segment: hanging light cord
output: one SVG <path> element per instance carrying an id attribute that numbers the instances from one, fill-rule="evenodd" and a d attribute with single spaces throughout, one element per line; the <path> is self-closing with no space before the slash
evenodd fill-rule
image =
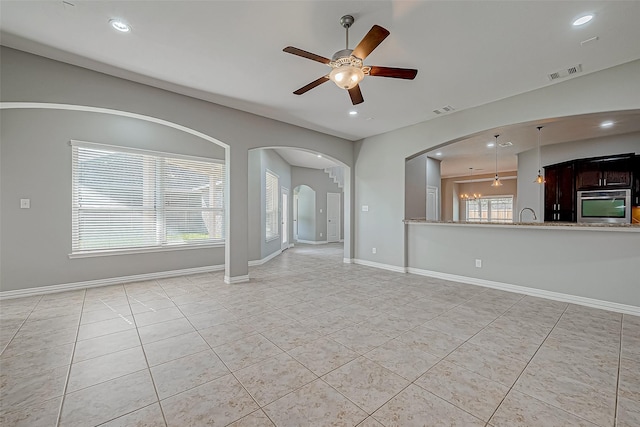
<path id="1" fill-rule="evenodd" d="M 496 138 L 495 145 L 495 171 L 496 179 L 498 176 L 498 139 L 499 135 L 495 135 L 495 140 Z"/>
<path id="2" fill-rule="evenodd" d="M 542 126 L 539 126 L 537 127 L 538 131 L 538 162 L 539 164 L 538 175 L 542 176 L 541 175 L 541 153 L 540 138 Z"/>

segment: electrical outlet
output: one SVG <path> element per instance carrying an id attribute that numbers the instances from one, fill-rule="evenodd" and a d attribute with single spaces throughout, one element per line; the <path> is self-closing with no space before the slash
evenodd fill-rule
<path id="1" fill-rule="evenodd" d="M 362 211 L 364 212 L 368 212 L 369 208 L 369 206 L 367 205 L 362 205 Z"/>
<path id="2" fill-rule="evenodd" d="M 322 213 L 323 213 L 323 209 L 321 208 L 319 212 Z"/>
<path id="3" fill-rule="evenodd" d="M 482 268 L 482 260 L 480 259 L 476 259 L 475 262 L 475 267 L 478 268 Z"/>
<path id="4" fill-rule="evenodd" d="M 23 209 L 29 209 L 30 207 L 30 199 L 20 199 L 20 208 Z"/>
<path id="5" fill-rule="evenodd" d="M 323 233 L 321 231 L 320 236 L 321 237 L 323 237 Z"/>
<path id="6" fill-rule="evenodd" d="M 375 254 L 377 253 L 377 249 L 375 248 L 376 247 L 372 248 L 372 253 Z"/>

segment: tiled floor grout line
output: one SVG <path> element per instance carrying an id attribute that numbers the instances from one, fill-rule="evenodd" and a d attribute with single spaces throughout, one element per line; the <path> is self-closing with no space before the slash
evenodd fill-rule
<path id="1" fill-rule="evenodd" d="M 175 305 L 185 318 L 194 329 L 194 330 L 207 345 L 210 349 L 222 363 L 237 382 L 242 388 L 251 398 L 255 402 L 259 409 L 257 410 L 261 410 L 269 420 L 273 422 L 270 418 L 266 413 L 267 412 L 262 411 L 262 407 L 257 401 L 253 395 L 251 394 L 237 377 L 234 372 L 230 368 L 218 354 L 207 340 L 202 336 L 197 328 L 192 324 L 190 319 L 185 315 L 177 304 Z M 202 386 L 204 384 L 199 384 L 199 385 L 192 387 L 188 389 L 189 390 Z M 228 424 L 229 425 L 239 420 L 235 420 Z M 177 394 L 186 392 L 186 389 Z M 241 419 L 250 414 L 248 414 L 240 418 Z M 216 381 L 215 380 L 213 380 L 207 382 Z M 168 424 L 165 419 L 165 423 Z M 254 411 L 250 413 L 257 412 Z"/>
<path id="2" fill-rule="evenodd" d="M 561 315 L 558 318 L 554 325 L 551 329 L 547 334 L 544 339 L 538 347 L 525 366 L 505 395 L 505 396 L 489 419 L 489 422 L 502 404 L 507 395 L 513 390 L 513 388 L 540 349 L 544 344 L 553 331 L 564 315 L 569 307 L 568 303 Z M 547 402 L 541 401 L 564 412 L 571 414 L 572 413 L 565 410 Z M 588 422 L 595 424 L 595 423 L 580 416 L 572 414 Z M 519 391 L 519 392 L 527 395 L 529 394 Z M 535 396 L 529 396 L 538 400 Z"/>
<path id="3" fill-rule="evenodd" d="M 83 310 L 86 299 L 87 290 L 85 288 L 83 291 L 83 298 L 82 305 L 80 309 L 80 316 L 78 322 L 75 338 L 73 344 L 73 348 L 71 354 L 70 362 L 68 368 L 62 394 L 62 398 L 60 404 L 56 421 L 56 427 L 59 427 L 62 417 L 62 412 L 64 407 L 64 403 L 66 399 L 67 391 L 74 359 L 75 355 L 75 351 L 78 339 L 80 326 L 81 324 L 83 314 Z"/>
<path id="4" fill-rule="evenodd" d="M 123 285 L 123 289 L 128 302 L 135 328 L 143 355 L 147 366 L 147 370 L 151 379 L 152 384 L 156 397 L 158 406 L 162 415 L 163 420 L 166 426 L 168 425 L 160 400 L 156 384 L 152 374 L 151 369 L 143 343 L 140 336 L 139 330 L 137 325 L 136 318 L 130 303 L 129 294 L 124 283 Z M 133 411 L 129 412 L 131 413 L 143 408 L 138 408 Z M 117 417 L 118 418 L 127 414 L 124 414 Z M 152 282 L 156 282 L 155 280 Z"/>
<path id="5" fill-rule="evenodd" d="M 207 344 L 207 348 L 211 350 L 233 376 L 237 382 L 241 385 L 243 389 L 253 400 L 257 405 L 259 409 L 244 415 L 240 418 L 231 422 L 232 423 L 258 412 L 265 416 L 275 425 L 275 421 L 268 416 L 264 410 L 265 407 L 271 404 L 275 401 L 285 397 L 295 392 L 311 383 L 320 379 L 323 384 L 327 385 L 334 390 L 347 401 L 352 403 L 366 413 L 369 418 L 376 419 L 371 415 L 386 405 L 413 384 L 421 389 L 443 401 L 478 419 L 479 417 L 461 408 L 455 404 L 444 399 L 427 389 L 423 389 L 420 385 L 416 384 L 417 380 L 431 370 L 435 366 L 440 363 L 456 351 L 463 345 L 470 342 L 473 338 L 500 319 L 505 317 L 510 310 L 526 297 L 524 295 L 499 314 L 490 311 L 490 306 L 486 312 L 493 314 L 497 314 L 497 317 L 451 350 L 443 357 L 438 356 L 438 361 L 414 380 L 409 382 L 404 388 L 392 396 L 370 414 L 358 405 L 350 398 L 343 394 L 338 390 L 326 381 L 323 377 L 351 362 L 360 358 L 364 358 L 371 361 L 379 366 L 383 369 L 387 370 L 397 375 L 394 371 L 384 367 L 374 360 L 369 359 L 366 354 L 375 349 L 384 346 L 391 341 L 397 339 L 404 334 L 408 332 L 422 327 L 426 324 L 446 314 L 468 302 L 470 302 L 488 292 L 488 289 L 478 293 L 471 297 L 450 307 L 443 312 L 411 328 L 401 332 L 394 331 L 385 342 L 370 349 L 365 352 L 356 351 L 357 356 L 353 359 L 329 371 L 321 376 L 317 375 L 312 371 L 315 378 L 309 382 L 298 387 L 292 390 L 272 401 L 267 403 L 263 406 L 260 405 L 249 391 L 240 381 L 236 375 L 240 368 L 235 372 L 231 371 L 227 365 L 217 353 L 209 342 L 201 335 L 200 330 L 196 329 L 191 320 L 187 317 L 179 306 L 168 293 L 166 298 L 171 301 L 181 314 L 198 335 Z M 561 325 L 559 330 L 555 329 L 563 319 L 574 319 L 571 316 L 571 304 L 567 304 L 564 308 L 552 327 L 548 331 L 522 369 L 498 404 L 487 421 L 482 421 L 485 426 L 489 426 L 492 418 L 503 404 L 506 398 L 511 392 L 522 377 L 526 369 L 530 366 L 536 355 L 538 355 L 553 331 L 565 330 L 565 326 Z M 314 297 L 302 300 L 298 302 L 281 307 L 274 307 L 267 303 L 270 308 L 266 312 L 262 312 L 255 314 L 243 315 L 235 320 L 240 322 L 244 319 L 255 318 L 258 322 L 260 316 L 266 313 L 278 313 L 283 315 L 295 322 L 303 324 L 304 328 L 308 327 L 304 321 L 308 318 L 319 316 L 325 316 L 333 310 L 324 311 L 313 316 L 302 318 L 293 318 L 288 316 L 282 309 L 291 305 L 313 303 L 314 300 L 334 295 L 342 295 L 342 291 L 334 291 L 337 289 L 332 283 L 330 288 L 331 290 L 329 294 L 323 295 L 318 290 L 318 284 L 313 283 L 311 289 Z M 250 304 L 256 304 L 261 300 L 276 298 L 277 292 L 271 290 L 278 288 L 277 282 L 288 280 L 288 275 L 272 275 L 270 277 L 268 274 L 266 279 L 262 279 L 265 283 L 258 284 L 266 284 L 266 287 L 254 293 L 247 291 L 247 288 L 243 288 L 237 287 L 242 290 L 241 294 L 246 296 Z M 344 295 L 348 297 L 350 302 L 349 304 L 335 308 L 337 310 L 359 303 L 353 296 L 357 294 L 363 295 L 369 292 L 378 292 L 382 288 L 379 286 L 373 286 L 374 282 L 368 279 L 368 276 L 363 275 L 357 279 L 352 276 L 348 280 L 350 283 L 354 281 L 355 285 L 344 288 Z M 89 296 L 87 290 L 84 290 L 80 318 L 76 327 L 76 334 L 71 354 L 71 362 L 67 371 L 63 393 L 56 421 L 56 426 L 60 425 L 62 414 L 62 410 L 66 400 L 71 371 L 73 364 L 77 347 L 79 334 L 79 330 L 82 325 L 82 319 L 85 314 L 83 309 L 89 301 Z M 618 414 L 618 409 L 617 405 L 619 392 L 620 380 L 620 375 L 622 367 L 621 358 L 622 360 L 622 343 L 624 335 L 623 327 L 624 325 L 624 317 L 621 317 L 620 324 L 618 351 L 618 355 L 615 402 L 614 417 L 614 424 Z M 134 326 L 136 329 L 136 333 L 145 358 L 146 368 L 150 375 L 156 396 L 165 424 L 167 423 L 161 406 L 158 392 L 144 348 L 136 320 L 136 316 L 131 309 L 131 314 L 134 320 Z M 316 331 L 323 335 L 315 339 L 329 339 L 343 346 L 345 345 L 336 341 L 330 336 L 343 329 L 358 325 L 366 326 L 374 317 L 370 316 L 353 324 L 350 323 L 340 329 L 328 333 L 309 327 L 309 330 Z M 253 333 L 260 336 L 276 347 L 285 354 L 291 357 L 307 369 L 306 365 L 291 355 L 289 352 L 301 346 L 298 346 L 288 351 L 278 345 L 264 334 L 273 329 L 281 328 L 286 325 L 279 325 L 260 331 L 254 329 Z M 228 301 L 222 306 L 236 317 L 235 312 L 232 308 L 237 308 L 243 304 L 242 298 L 234 298 L 223 290 L 224 296 L 223 300 Z M 198 282 L 192 282 L 193 287 L 189 286 L 184 286 L 185 293 L 175 296 L 179 297 L 185 296 L 185 301 L 189 301 L 187 298 L 189 293 L 196 294 L 198 290 L 204 292 L 209 297 L 215 294 L 202 288 Z M 11 343 L 18 333 L 23 327 L 33 312 L 37 310 L 38 306 L 45 297 L 40 297 L 24 319 L 5 347 L 2 351 L 3 353 L 6 349 L 10 342 Z M 382 295 L 393 299 L 395 305 L 400 305 L 405 306 L 410 303 L 404 303 L 405 299 L 397 292 L 389 292 Z M 584 420 L 581 416 L 577 416 L 574 411 L 570 412 L 541 400 L 530 396 L 532 400 L 537 400 L 564 413 L 572 415 Z M 382 309 L 376 316 L 386 316 L 386 315 L 404 318 L 402 315 L 396 315 L 387 311 L 387 309 Z M 486 376 L 471 369 L 457 365 L 466 371 L 469 371 L 489 380 L 494 381 Z M 296 286 L 294 291 L 286 293 L 291 295 L 294 300 L 297 294 L 302 291 L 300 287 Z M 276 356 L 274 355 L 256 362 L 254 362 L 247 366 L 242 368 L 243 369 L 256 365 Z M 125 414 L 121 414 L 114 418 L 105 422 L 108 422 L 154 404 L 152 404 L 136 409 Z M 145 325 L 146 326 L 159 325 L 176 319 L 171 319 Z M 123 286 L 130 310 L 132 301 L 129 298 L 129 294 Z M 375 308 L 370 304 L 365 304 L 372 298 L 368 298 L 364 305 L 366 308 L 374 310 Z M 185 392 L 201 385 L 200 383 L 198 386 L 188 388 L 177 393 L 175 395 Z M 433 329 L 433 331 L 448 335 L 451 335 L 447 332 L 441 331 L 438 329 Z M 46 300 L 45 308 L 51 301 L 55 307 L 57 302 L 54 300 L 50 301 Z M 166 294 L 166 290 L 159 281 L 153 282 L 159 285 Z M 188 357 L 191 355 L 186 355 L 171 360 L 176 360 Z M 456 293 L 451 293 L 450 298 L 455 299 Z M 226 321 L 217 325 L 230 323 L 233 321 Z M 243 337 L 229 342 L 231 343 L 247 337 Z M 535 310 L 542 310 L 534 305 L 529 307 L 534 307 Z M 193 302 L 183 302 L 182 305 L 190 304 Z M 404 290 L 413 289 L 413 285 L 409 288 L 404 288 Z M 101 336 L 106 336 L 120 332 L 120 331 Z M 212 297 L 211 300 L 219 302 L 218 300 Z M 432 354 L 427 351 L 421 350 L 427 354 Z M 274 267 L 274 271 L 281 267 Z M 251 326 L 250 321 L 245 324 Z M 544 336 L 541 334 L 536 334 L 536 336 Z M 433 296 L 438 295 L 434 291 Z M 481 308 L 477 310 L 484 312 Z M 527 317 L 526 312 L 522 313 Z M 389 307 L 390 311 L 394 307 Z M 511 318 L 506 317 L 507 321 Z M 278 337 L 271 334 L 274 338 Z M 164 307 L 159 310 L 170 307 Z M 203 353 L 208 350 L 202 350 Z M 363 421 L 359 421 L 357 425 Z M 464 296 L 464 293 L 459 294 Z M 487 301 L 482 301 L 483 304 Z M 387 335 L 386 332 L 382 335 Z M 150 292 L 154 292 L 152 289 Z M 544 330 L 540 331 L 544 333 Z M 135 372 L 141 372 L 141 370 Z M 470 343 L 476 345 L 475 343 Z M 455 362 L 450 362 L 456 364 Z"/>
<path id="6" fill-rule="evenodd" d="M 624 325 L 624 315 L 622 315 L 620 322 L 620 336 L 619 345 L 618 360 L 618 364 L 616 384 L 616 390 L 614 408 L 614 426 L 617 425 L 618 407 L 619 391 L 621 370 L 622 348 L 623 337 Z"/>
<path id="7" fill-rule="evenodd" d="M 533 359 L 543 345 L 546 340 L 559 322 L 562 317 L 568 308 L 568 303 L 567 305 L 554 324 L 554 325 L 549 331 L 529 360 L 524 367 L 513 383 L 509 388 L 509 389 L 496 408 L 488 419 L 487 423 L 489 423 L 504 401 L 518 381 Z"/>
<path id="8" fill-rule="evenodd" d="M 24 319 L 20 324 L 14 333 L 11 338 L 0 352 L 0 356 L 3 356 L 2 355 L 6 349 L 17 335 L 20 331 L 31 315 L 35 310 L 37 306 L 40 302 L 44 296 L 42 294 L 38 299 L 38 300 L 34 305 L 29 312 L 24 318 Z"/>

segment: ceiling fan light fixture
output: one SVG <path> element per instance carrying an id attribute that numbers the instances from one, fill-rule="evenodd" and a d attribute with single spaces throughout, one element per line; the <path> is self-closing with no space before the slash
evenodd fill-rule
<path id="1" fill-rule="evenodd" d="M 350 65 L 344 65 L 339 67 L 333 68 L 329 76 L 330 80 L 332 81 L 339 87 L 347 90 L 352 88 L 359 84 L 363 79 L 365 74 L 361 68 Z"/>

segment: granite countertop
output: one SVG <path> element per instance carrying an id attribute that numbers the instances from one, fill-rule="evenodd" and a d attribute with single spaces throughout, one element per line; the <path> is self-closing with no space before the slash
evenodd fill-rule
<path id="1" fill-rule="evenodd" d="M 439 221 L 427 220 L 424 218 L 403 219 L 404 224 L 430 224 L 453 225 L 493 226 L 516 227 L 556 227 L 602 229 L 630 229 L 640 231 L 640 224 L 592 223 L 558 222 L 525 222 L 503 223 L 472 222 L 460 221 Z"/>

